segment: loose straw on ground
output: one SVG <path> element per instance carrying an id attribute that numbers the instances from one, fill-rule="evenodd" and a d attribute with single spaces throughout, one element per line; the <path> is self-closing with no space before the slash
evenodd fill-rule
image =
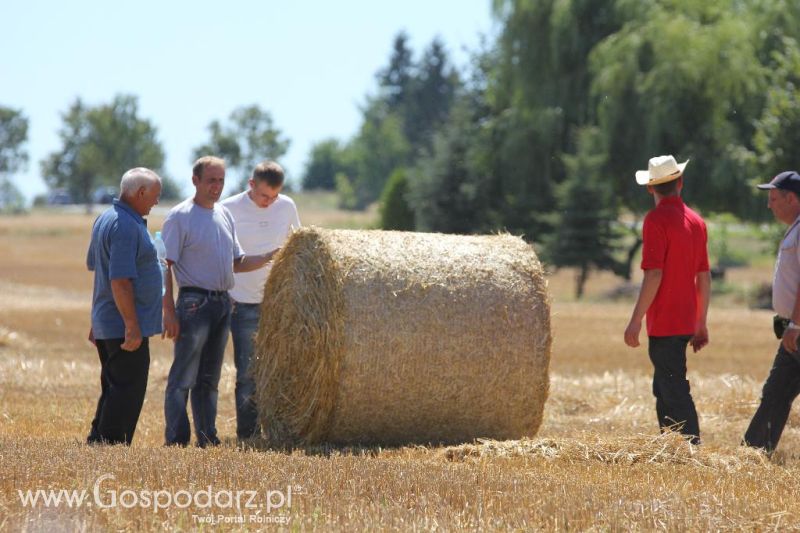
<path id="1" fill-rule="evenodd" d="M 253 365 L 261 423 L 271 445 L 352 444 L 391 444 L 468 441 L 478 437 L 508 439 L 534 435 L 539 428 L 548 391 L 548 370 L 551 344 L 550 307 L 543 270 L 532 247 L 519 238 L 507 235 L 467 236 L 399 232 L 330 230 L 303 228 L 292 235 L 274 264 L 266 286 Z"/>

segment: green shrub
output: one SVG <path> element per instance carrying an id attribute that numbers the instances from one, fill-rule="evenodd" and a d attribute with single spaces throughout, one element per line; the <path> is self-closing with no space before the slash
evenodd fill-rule
<path id="1" fill-rule="evenodd" d="M 410 207 L 407 199 L 408 183 L 405 170 L 401 169 L 396 169 L 390 176 L 383 190 L 381 197 L 380 218 L 381 229 L 390 230 L 412 231 L 415 229 L 414 214 Z"/>

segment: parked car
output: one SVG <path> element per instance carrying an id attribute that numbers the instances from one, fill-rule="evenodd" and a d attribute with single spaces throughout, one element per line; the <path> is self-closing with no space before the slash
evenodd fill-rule
<path id="1" fill-rule="evenodd" d="M 51 190 L 47 197 L 47 205 L 69 205 L 74 203 L 72 196 L 68 190 L 63 188 L 59 188 Z"/>
<path id="2" fill-rule="evenodd" d="M 98 188 L 93 192 L 92 197 L 93 203 L 100 204 L 111 204 L 118 194 L 118 188 L 111 186 L 103 186 Z"/>

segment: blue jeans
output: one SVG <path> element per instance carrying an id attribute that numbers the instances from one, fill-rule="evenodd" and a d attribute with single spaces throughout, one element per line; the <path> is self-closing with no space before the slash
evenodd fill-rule
<path id="1" fill-rule="evenodd" d="M 260 316 L 260 304 L 251 304 L 234 302 L 231 323 L 231 332 L 234 350 L 234 360 L 236 368 L 236 382 L 235 391 L 237 422 L 237 437 L 243 439 L 258 436 L 260 432 L 254 395 L 255 391 L 255 382 L 248 370 L 254 351 L 254 336 L 258 327 Z"/>
<path id="2" fill-rule="evenodd" d="M 203 294 L 181 290 L 176 303 L 176 311 L 180 327 L 179 335 L 174 347 L 174 359 L 169 373 L 165 396 L 165 444 L 188 445 L 190 438 L 190 428 L 187 413 L 187 399 L 191 390 L 192 412 L 198 446 L 214 445 L 219 444 L 215 423 L 217 411 L 218 387 L 229 328 L 232 302 L 226 292 Z"/>

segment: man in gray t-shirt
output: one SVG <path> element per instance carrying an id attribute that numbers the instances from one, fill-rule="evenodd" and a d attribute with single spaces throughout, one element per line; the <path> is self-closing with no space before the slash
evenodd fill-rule
<path id="1" fill-rule="evenodd" d="M 227 291 L 233 287 L 233 273 L 250 271 L 260 268 L 270 261 L 276 250 L 260 255 L 244 256 L 236 236 L 233 218 L 224 206 L 217 204 L 224 187 L 225 169 L 224 160 L 207 155 L 194 163 L 192 180 L 196 190 L 194 197 L 181 202 L 170 211 L 164 223 L 162 232 L 167 252 L 166 290 L 163 298 L 164 328 L 163 336 L 175 339 L 173 363 L 170 370 L 165 395 L 165 440 L 168 445 L 187 445 L 191 437 L 186 407 L 190 391 L 197 444 L 201 447 L 219 444 L 215 423 L 217 408 L 218 386 L 231 315 L 231 303 Z M 174 275 L 179 287 L 177 302 L 173 298 L 172 279 Z"/>

